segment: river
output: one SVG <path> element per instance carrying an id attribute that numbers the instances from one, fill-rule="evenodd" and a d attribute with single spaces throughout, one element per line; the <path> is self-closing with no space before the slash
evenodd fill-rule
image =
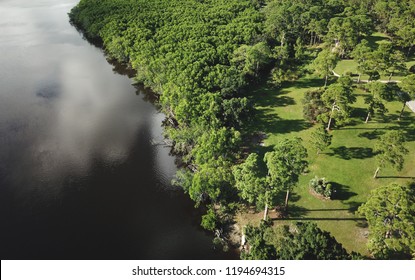
<path id="1" fill-rule="evenodd" d="M 194 208 L 193 203 L 180 189 L 171 186 L 170 182 L 176 170 L 175 158 L 169 154 L 169 148 L 151 143 L 163 141 L 161 124 L 164 117 L 149 100 L 149 94 L 132 86 L 130 77 L 121 74 L 106 60 L 102 50 L 87 42 L 68 21 L 67 13 L 78 2 L 71 0 L 0 0 L 0 253 L 1 259 L 219 259 L 234 258 L 235 254 L 225 253 L 214 249 L 211 236 L 200 228 L 200 212 Z"/>

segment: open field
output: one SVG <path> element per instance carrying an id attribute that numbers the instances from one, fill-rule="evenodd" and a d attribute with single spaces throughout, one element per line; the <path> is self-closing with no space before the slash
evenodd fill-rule
<path id="1" fill-rule="evenodd" d="M 301 137 L 309 153 L 309 172 L 300 177 L 300 182 L 290 199 L 289 216 L 288 220 L 313 220 L 323 229 L 332 233 L 338 241 L 342 243 L 348 251 L 356 251 L 367 255 L 366 244 L 368 231 L 364 221 L 358 217 L 354 213 L 358 206 L 366 201 L 371 190 L 379 186 L 395 182 L 404 184 L 411 181 L 415 176 L 415 114 L 407 108 L 401 121 L 397 120 L 402 104 L 398 102 L 387 103 L 388 113 L 382 118 L 376 117 L 367 124 L 363 123 L 367 112 L 364 102 L 364 91 L 356 90 L 357 102 L 353 104 L 354 110 L 351 125 L 332 129 L 333 141 L 330 147 L 317 156 L 316 152 L 310 145 L 309 141 L 311 132 L 316 129 L 317 125 L 310 124 L 303 117 L 301 101 L 306 91 L 312 88 L 322 86 L 324 80 L 311 76 L 307 76 L 295 82 L 286 84 L 280 89 L 274 89 L 264 86 L 250 92 L 250 97 L 254 103 L 257 110 L 251 129 L 255 131 L 261 131 L 267 134 L 264 147 L 259 146 L 254 149 L 262 156 L 267 151 L 271 150 L 278 139 L 289 137 Z M 400 172 L 387 168 L 381 169 L 378 179 L 372 179 L 376 166 L 373 150 L 376 139 L 386 131 L 392 129 L 399 129 L 405 131 L 408 141 L 406 145 L 410 152 L 406 157 L 404 169 Z M 335 185 L 336 192 L 331 200 L 322 200 L 310 194 L 307 182 L 316 175 L 326 178 Z M 254 223 L 260 219 L 263 215 L 253 214 L 245 214 L 240 220 L 245 222 L 249 221 Z M 287 222 L 278 220 L 275 224 Z"/>

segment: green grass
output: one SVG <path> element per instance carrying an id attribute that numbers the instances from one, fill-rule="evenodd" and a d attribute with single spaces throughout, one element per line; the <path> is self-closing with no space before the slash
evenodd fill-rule
<path id="1" fill-rule="evenodd" d="M 262 154 L 271 149 L 278 140 L 287 137 L 301 137 L 309 153 L 309 172 L 301 177 L 298 185 L 290 200 L 289 216 L 295 220 L 311 220 L 316 222 L 322 229 L 327 230 L 349 251 L 356 251 L 367 255 L 366 246 L 368 230 L 364 221 L 355 216 L 354 212 L 360 204 L 366 201 L 371 190 L 379 186 L 394 182 L 401 183 L 406 183 L 413 180 L 407 177 L 415 177 L 415 114 L 406 108 L 405 115 L 401 121 L 397 120 L 402 104 L 398 102 L 391 102 L 386 105 L 390 112 L 382 119 L 373 119 L 368 124 L 364 123 L 366 113 L 364 101 L 364 92 L 357 91 L 358 97 L 354 107 L 353 125 L 332 129 L 333 141 L 331 146 L 318 156 L 309 143 L 311 132 L 316 129 L 318 125 L 313 125 L 304 120 L 301 100 L 308 89 L 324 85 L 322 79 L 309 76 L 285 85 L 282 89 L 273 89 L 265 86 L 251 92 L 250 96 L 257 110 L 256 116 L 250 129 L 264 132 L 269 136 L 265 141 L 265 147 L 256 147 L 256 151 Z M 375 141 L 381 134 L 390 129 L 400 129 L 406 132 L 408 140 L 407 147 L 411 152 L 406 157 L 404 169 L 400 172 L 387 168 L 381 169 L 380 175 L 385 178 L 372 179 L 376 166 L 373 151 Z M 308 181 L 316 175 L 326 177 L 329 181 L 334 182 L 337 190 L 332 200 L 320 200 L 309 193 Z"/>
<path id="2" fill-rule="evenodd" d="M 339 61 L 334 70 L 338 74 L 343 75 L 347 73 L 352 73 L 357 75 L 358 73 L 357 68 L 358 64 L 354 60 L 350 59 L 345 59 L 340 61 Z M 383 33 L 377 32 L 366 38 L 369 42 L 369 46 L 373 49 L 376 49 L 379 45 L 380 42 L 385 41 L 389 41 L 390 37 Z M 415 65 L 415 57 L 413 56 L 407 59 L 406 65 L 408 70 L 412 65 Z M 404 76 L 400 75 L 395 75 L 390 79 L 400 81 Z M 380 80 L 388 80 L 390 76 L 386 75 L 381 75 Z M 367 80 L 369 77 L 366 75 L 362 75 L 361 78 L 363 80 Z"/>
<path id="3" fill-rule="evenodd" d="M 339 61 L 334 70 L 337 74 L 342 75 L 347 74 L 345 73 L 350 73 L 358 75 L 357 66 L 359 65 L 354 60 L 350 59 L 345 59 L 340 61 Z M 412 59 L 406 62 L 407 68 L 408 69 L 413 65 L 415 65 L 415 58 L 412 58 Z M 400 81 L 405 76 L 399 75 L 395 75 L 390 79 Z M 386 75 L 381 75 L 380 80 L 388 80 L 390 76 Z M 366 80 L 370 77 L 367 75 L 362 75 L 361 78 L 362 80 Z"/>

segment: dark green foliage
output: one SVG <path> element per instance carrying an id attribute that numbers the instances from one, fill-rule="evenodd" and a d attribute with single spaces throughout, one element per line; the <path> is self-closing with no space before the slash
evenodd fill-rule
<path id="1" fill-rule="evenodd" d="M 332 260 L 355 259 L 362 258 L 359 254 L 353 252 L 350 256 L 341 244 L 337 242 L 335 238 L 331 236 L 329 232 L 321 230 L 315 223 L 297 223 L 291 226 L 280 226 L 276 228 L 271 228 L 263 222 L 259 227 L 246 226 L 245 230 L 247 245 L 247 250 L 243 251 L 241 255 L 241 259 L 270 259 L 293 260 Z"/>
<path id="2" fill-rule="evenodd" d="M 323 126 L 320 126 L 317 130 L 313 131 L 311 135 L 311 143 L 317 151 L 317 155 L 318 154 L 329 146 L 331 145 L 332 137 Z"/>
<path id="3" fill-rule="evenodd" d="M 311 122 L 316 122 L 319 120 L 319 116 L 329 112 L 329 110 L 325 105 L 321 97 L 324 92 L 324 89 L 320 88 L 319 89 L 311 90 L 306 92 L 302 101 L 303 105 L 303 110 L 304 118 Z"/>
<path id="4" fill-rule="evenodd" d="M 320 116 L 320 120 L 328 123 L 327 130 L 331 129 L 331 124 L 332 120 L 336 120 L 336 125 L 342 125 L 348 123 L 351 112 L 351 106 L 349 106 L 357 100 L 353 92 L 352 83 L 352 79 L 348 76 L 341 76 L 337 82 L 328 86 L 324 93 L 322 94 L 321 98 L 324 103 L 326 107 L 330 112 L 326 114 Z"/>
<path id="5" fill-rule="evenodd" d="M 216 229 L 217 225 L 217 217 L 214 210 L 211 208 L 209 208 L 206 214 L 202 216 L 201 226 L 207 230 L 212 231 L 213 231 Z"/>
<path id="6" fill-rule="evenodd" d="M 389 131 L 382 135 L 375 145 L 376 158 L 378 165 L 378 169 L 375 173 L 375 178 L 377 177 L 377 173 L 379 170 L 379 168 L 388 165 L 392 167 L 398 171 L 402 170 L 404 162 L 404 156 L 409 152 L 404 145 L 405 141 L 404 134 L 400 131 L 396 131 L 392 130 L 394 131 Z"/>
<path id="7" fill-rule="evenodd" d="M 272 202 L 272 198 L 276 196 L 277 190 L 266 184 L 264 176 L 263 177 L 261 173 L 259 167 L 258 154 L 253 153 L 248 156 L 246 160 L 242 163 L 233 167 L 232 172 L 235 179 L 235 186 L 238 190 L 241 198 L 252 204 L 256 205 L 258 209 L 263 209 L 267 203 Z"/>
<path id="8" fill-rule="evenodd" d="M 337 242 L 335 238 L 331 236 L 329 232 L 321 230 L 315 223 L 296 223 L 294 232 L 286 231 L 284 238 L 286 240 L 277 252 L 277 258 L 285 260 L 336 260 L 349 259 L 350 257 L 340 243 Z"/>
<path id="9" fill-rule="evenodd" d="M 245 227 L 246 240 L 248 244 L 248 250 L 243 250 L 241 253 L 241 259 L 246 260 L 276 260 L 276 251 L 274 246 L 265 241 L 264 234 L 267 227 L 266 223 L 262 223 L 259 227 L 254 227 L 249 225 Z"/>
<path id="10" fill-rule="evenodd" d="M 413 257 L 415 253 L 415 197 L 414 186 L 402 186 L 395 183 L 390 185 L 381 187 L 374 190 L 366 203 L 359 207 L 358 212 L 367 219 L 369 226 L 369 240 L 368 247 L 370 251 L 376 258 L 387 259 L 400 259 L 405 258 L 409 259 Z"/>

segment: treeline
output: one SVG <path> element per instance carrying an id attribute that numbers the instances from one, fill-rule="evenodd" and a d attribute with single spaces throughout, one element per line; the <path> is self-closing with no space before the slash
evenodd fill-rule
<path id="1" fill-rule="evenodd" d="M 70 13 L 71 20 L 84 31 L 88 37 L 102 39 L 107 54 L 119 60 L 130 63 L 137 72 L 136 80 L 153 89 L 160 96 L 159 102 L 170 123 L 166 130 L 168 137 L 174 142 L 174 150 L 182 155 L 185 162 L 190 167 L 180 171 L 176 180 L 197 204 L 209 200 L 213 202 L 226 201 L 228 196 L 232 194 L 233 179 L 230 169 L 238 154 L 238 150 L 241 139 L 240 128 L 248 116 L 250 108 L 247 99 L 239 96 L 240 90 L 259 73 L 262 66 L 267 62 L 269 50 L 262 34 L 264 18 L 259 11 L 260 1 L 242 0 L 208 0 L 204 1 L 186 0 L 166 0 L 162 1 L 134 0 L 106 0 L 102 1 L 82 0 Z"/>
<path id="2" fill-rule="evenodd" d="M 179 170 L 174 182 L 184 188 L 196 205 L 207 202 L 212 205 L 201 223 L 207 228 L 213 230 L 223 224 L 222 218 L 227 216 L 227 209 L 232 208 L 231 202 L 239 197 L 244 201 L 255 205 L 260 209 L 271 207 L 280 192 L 286 192 L 285 199 L 287 205 L 290 191 L 298 183 L 298 177 L 308 164 L 299 159 L 291 168 L 282 162 L 295 158 L 296 152 L 300 148 L 302 156 L 307 154 L 299 139 L 284 141 L 261 162 L 254 153 L 244 162 L 240 147 L 246 133 L 245 126 L 253 111 L 248 99 L 243 96 L 243 89 L 270 71 L 272 83 L 279 85 L 288 80 L 295 80 L 307 70 L 302 66 L 315 58 L 320 46 L 324 47 L 313 67 L 327 80 L 338 59 L 344 57 L 360 57 L 358 51 L 352 52 L 358 44 L 377 29 L 391 36 L 392 48 L 410 55 L 415 42 L 415 3 L 411 0 L 396 1 L 376 0 L 167 0 L 81 0 L 69 15 L 72 22 L 81 29 L 88 38 L 101 40 L 107 54 L 113 58 L 130 64 L 137 72 L 136 80 L 151 88 L 159 97 L 159 103 L 168 120 L 166 134 L 172 141 L 175 152 L 181 155 L 187 168 Z M 351 90 L 351 79 L 343 78 L 339 84 L 314 94 L 320 103 L 316 107 L 320 113 L 310 112 L 310 118 L 322 115 L 329 128 L 332 121 L 338 125 L 347 116 L 349 100 L 344 100 L 344 114 L 331 114 L 334 101 L 340 104 L 339 94 Z M 267 165 L 268 175 L 263 175 L 259 169 L 260 165 Z M 292 150 L 286 150 L 287 143 L 292 144 Z"/>

